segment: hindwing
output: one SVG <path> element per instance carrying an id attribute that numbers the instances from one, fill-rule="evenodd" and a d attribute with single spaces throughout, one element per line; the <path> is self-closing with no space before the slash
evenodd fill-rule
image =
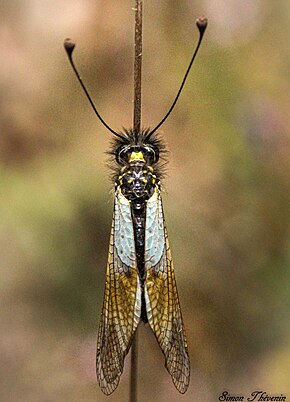
<path id="1" fill-rule="evenodd" d="M 149 323 L 165 356 L 165 365 L 172 378 L 174 384 L 179 392 L 184 393 L 188 388 L 190 376 L 190 365 L 186 339 L 179 301 L 176 284 L 173 265 L 164 218 L 160 191 L 156 188 L 154 193 L 147 203 L 146 216 L 145 249 L 145 262 L 146 276 L 145 295 L 147 316 Z"/>
<path id="2" fill-rule="evenodd" d="M 109 395 L 116 389 L 123 371 L 124 359 L 128 352 L 131 344 L 134 333 L 140 321 L 141 311 L 141 291 L 139 279 L 137 272 L 137 266 L 134 239 L 134 234 L 131 213 L 130 204 L 118 189 L 116 193 L 113 222 L 111 231 L 104 298 L 102 313 L 99 329 L 97 345 L 96 367 L 97 379 L 102 390 L 105 394 Z"/>

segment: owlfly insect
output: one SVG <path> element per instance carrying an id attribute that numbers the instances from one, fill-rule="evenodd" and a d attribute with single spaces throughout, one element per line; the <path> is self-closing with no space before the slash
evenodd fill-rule
<path id="1" fill-rule="evenodd" d="M 179 90 L 169 110 L 160 122 L 153 128 L 140 129 L 141 113 L 141 73 L 142 39 L 142 2 L 136 0 L 137 4 L 135 22 L 135 81 L 134 124 L 132 129 L 115 131 L 103 120 L 96 108 L 75 66 L 72 56 L 76 44 L 69 39 L 65 39 L 64 46 L 71 65 L 94 111 L 102 123 L 113 135 L 113 141 L 110 153 L 115 162 L 114 175 L 115 194 L 113 219 L 110 240 L 104 299 L 97 343 L 96 369 L 97 377 L 101 389 L 107 396 L 117 388 L 124 365 L 124 360 L 130 349 L 136 329 L 142 321 L 149 324 L 165 357 L 165 365 L 178 391 L 184 393 L 188 388 L 190 376 L 190 365 L 186 338 L 177 289 L 172 259 L 164 217 L 161 194 L 163 173 L 161 161 L 165 154 L 165 147 L 157 132 L 171 113 L 180 95 L 201 43 L 208 21 L 201 16 L 196 22 L 199 32 L 199 39 Z"/>

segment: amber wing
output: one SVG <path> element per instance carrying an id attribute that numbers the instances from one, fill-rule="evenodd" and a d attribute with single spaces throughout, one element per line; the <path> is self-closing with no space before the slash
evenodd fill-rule
<path id="1" fill-rule="evenodd" d="M 146 285 L 145 294 L 147 315 L 149 323 L 165 356 L 165 365 L 172 378 L 174 384 L 178 391 L 182 393 L 186 392 L 189 384 L 190 376 L 190 365 L 186 339 L 180 306 L 177 290 L 172 259 L 164 219 L 161 196 L 157 188 L 154 194 L 147 202 L 145 253 L 146 279 Z"/>
<path id="2" fill-rule="evenodd" d="M 111 394 L 117 387 L 123 370 L 124 363 L 124 359 L 128 352 L 131 344 L 134 333 L 140 321 L 141 309 L 141 295 L 139 279 L 137 274 L 136 263 L 133 228 L 131 217 L 130 204 L 119 190 L 116 195 L 112 228 L 111 232 L 104 298 L 102 313 L 99 329 L 97 345 L 96 368 L 97 378 L 102 391 L 107 395 Z"/>

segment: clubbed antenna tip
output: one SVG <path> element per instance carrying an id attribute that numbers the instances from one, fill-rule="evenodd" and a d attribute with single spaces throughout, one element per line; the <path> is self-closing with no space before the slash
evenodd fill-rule
<path id="1" fill-rule="evenodd" d="M 71 57 L 74 49 L 76 45 L 75 41 L 74 43 L 70 38 L 68 38 L 64 40 L 64 47 L 69 57 Z"/>
<path id="2" fill-rule="evenodd" d="M 200 17 L 196 20 L 196 24 L 198 28 L 201 35 L 203 35 L 207 27 L 208 22 L 207 18 L 206 18 L 202 16 Z"/>

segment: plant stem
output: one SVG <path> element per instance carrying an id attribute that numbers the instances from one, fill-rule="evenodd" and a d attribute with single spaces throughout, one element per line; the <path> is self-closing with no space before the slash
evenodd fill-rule
<path id="1" fill-rule="evenodd" d="M 138 334 L 136 330 L 136 332 L 132 343 L 131 350 L 131 368 L 130 389 L 130 402 L 137 402 L 137 382 L 138 378 L 137 374 L 138 370 Z"/>
<path id="2" fill-rule="evenodd" d="M 133 127 L 135 132 L 139 132 L 141 127 L 141 89 L 142 67 L 142 4 L 143 0 L 136 0 L 135 5 L 135 47 L 134 70 L 134 110 Z"/>
<path id="3" fill-rule="evenodd" d="M 134 69 L 134 106 L 133 127 L 135 132 L 140 132 L 141 126 L 141 94 L 142 72 L 142 6 L 143 0 L 135 0 L 135 46 Z M 130 402 L 137 402 L 137 392 L 138 370 L 138 334 L 136 330 L 131 349 L 131 362 L 130 385 Z"/>

